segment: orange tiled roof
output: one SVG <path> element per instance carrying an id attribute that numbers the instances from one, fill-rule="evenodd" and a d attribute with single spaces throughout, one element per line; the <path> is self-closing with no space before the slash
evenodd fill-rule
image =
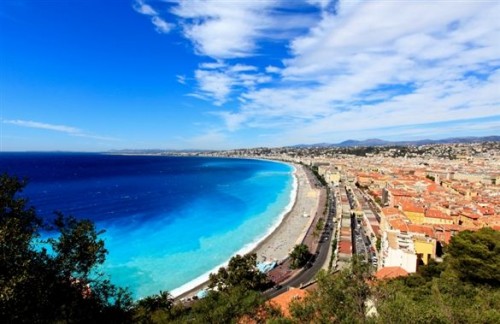
<path id="1" fill-rule="evenodd" d="M 409 197 L 413 196 L 413 193 L 411 193 L 405 190 L 401 189 L 389 189 L 388 191 L 394 196 L 398 196 Z"/>
<path id="2" fill-rule="evenodd" d="M 408 224 L 405 222 L 400 218 L 396 219 L 389 220 L 389 222 L 390 226 L 394 229 L 397 229 L 401 231 L 406 232 L 408 231 Z"/>
<path id="3" fill-rule="evenodd" d="M 273 304 L 279 307 L 283 313 L 284 317 L 288 317 L 290 316 L 289 307 L 290 303 L 294 300 L 300 299 L 304 298 L 307 294 L 308 292 L 305 290 L 291 287 L 288 291 L 271 299 L 269 303 Z"/>
<path id="4" fill-rule="evenodd" d="M 408 212 L 424 213 L 425 211 L 423 207 L 423 206 L 411 201 L 402 201 L 400 203 L 403 210 L 403 211 Z"/>
<path id="5" fill-rule="evenodd" d="M 434 237 L 434 231 L 432 227 L 432 226 L 419 225 L 413 224 L 408 224 L 408 231 L 410 232 L 424 234 L 429 237 Z"/>
<path id="6" fill-rule="evenodd" d="M 425 217 L 430 218 L 436 218 L 440 219 L 453 220 L 450 216 L 437 209 L 431 208 L 430 208 L 425 211 Z"/>
<path id="7" fill-rule="evenodd" d="M 461 215 L 471 219 L 476 220 L 480 218 L 480 215 L 476 214 L 477 213 L 463 211 L 462 210 Z"/>
<path id="8" fill-rule="evenodd" d="M 401 214 L 400 213 L 399 209 L 392 207 L 384 207 L 383 209 L 382 207 L 382 211 L 385 216 L 397 215 Z"/>
<path id="9" fill-rule="evenodd" d="M 478 206 L 478 208 L 482 215 L 495 215 L 494 208 L 490 206 Z"/>
<path id="10" fill-rule="evenodd" d="M 400 267 L 394 266 L 396 267 L 386 267 L 382 268 L 375 273 L 375 277 L 380 280 L 385 279 L 389 279 L 408 275 L 407 271 Z"/>

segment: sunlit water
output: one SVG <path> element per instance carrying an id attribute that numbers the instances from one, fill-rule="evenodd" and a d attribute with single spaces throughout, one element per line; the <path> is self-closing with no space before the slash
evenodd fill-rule
<path id="1" fill-rule="evenodd" d="M 130 288 L 136 298 L 167 290 L 178 293 L 189 288 L 201 280 L 200 276 L 222 264 L 237 252 L 247 251 L 277 224 L 283 212 L 292 202 L 294 182 L 291 167 L 286 164 L 257 160 L 178 157 L 100 155 L 96 154 L 67 154 L 1 153 L 0 158 L 0 171 L 28 178 L 30 182 L 23 193 L 43 218 L 51 218 L 55 210 L 81 218 L 91 218 L 100 229 L 106 229 L 104 236 L 109 253 L 103 269 L 117 285 Z"/>

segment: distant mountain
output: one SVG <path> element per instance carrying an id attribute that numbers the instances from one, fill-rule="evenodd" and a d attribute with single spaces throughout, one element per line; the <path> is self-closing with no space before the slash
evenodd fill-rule
<path id="1" fill-rule="evenodd" d="M 363 141 L 351 140 L 344 141 L 340 143 L 333 145 L 340 147 L 361 146 L 383 146 L 390 145 L 391 142 L 386 141 L 379 139 L 368 139 Z"/>
<path id="2" fill-rule="evenodd" d="M 325 147 L 352 147 L 389 146 L 408 146 L 412 145 L 417 146 L 421 145 L 438 144 L 466 143 L 483 142 L 495 142 L 500 141 L 500 136 L 486 136 L 484 137 L 459 137 L 436 140 L 426 139 L 414 141 L 387 141 L 379 139 L 367 139 L 362 141 L 356 140 L 347 140 L 340 143 L 332 144 L 328 143 L 306 144 L 301 144 L 292 146 L 296 148 Z"/>

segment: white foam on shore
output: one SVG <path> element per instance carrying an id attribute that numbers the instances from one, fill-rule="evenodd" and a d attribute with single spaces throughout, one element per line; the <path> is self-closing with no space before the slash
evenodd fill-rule
<path id="1" fill-rule="evenodd" d="M 234 255 L 243 255 L 252 251 L 278 228 L 288 213 L 291 212 L 297 198 L 298 192 L 298 187 L 297 170 L 294 165 L 282 162 L 277 162 L 286 164 L 292 167 L 293 183 L 289 198 L 289 202 L 276 219 L 276 221 L 270 226 L 265 234 L 256 238 L 253 242 L 247 244 L 237 251 Z M 201 285 L 207 282 L 211 273 L 216 273 L 220 267 L 224 267 L 228 265 L 229 261 L 229 260 L 215 267 L 211 270 L 203 274 L 191 281 L 179 287 L 174 289 L 170 292 L 172 296 L 176 297 Z"/>

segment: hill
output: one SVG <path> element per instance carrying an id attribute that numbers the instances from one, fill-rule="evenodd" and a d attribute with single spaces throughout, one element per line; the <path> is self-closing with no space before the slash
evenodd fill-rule
<path id="1" fill-rule="evenodd" d="M 297 148 L 318 147 L 361 147 L 384 146 L 415 146 L 435 144 L 469 143 L 484 142 L 496 142 L 500 141 L 500 136 L 486 136 L 484 137 L 456 137 L 437 140 L 427 139 L 412 141 L 388 141 L 376 138 L 363 140 L 348 140 L 338 143 L 327 143 L 305 144 L 295 145 L 291 147 Z"/>

